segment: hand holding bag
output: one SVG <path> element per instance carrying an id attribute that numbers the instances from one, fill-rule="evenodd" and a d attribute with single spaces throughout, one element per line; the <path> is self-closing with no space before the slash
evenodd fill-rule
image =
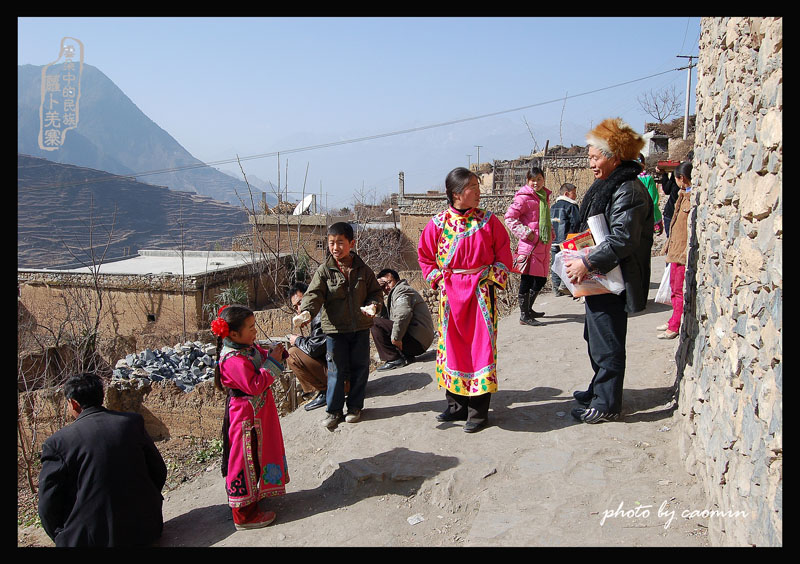
<path id="1" fill-rule="evenodd" d="M 524 254 L 519 254 L 515 252 L 513 256 L 513 263 L 511 269 L 512 272 L 519 274 L 527 274 L 529 268 L 532 252 Z"/>

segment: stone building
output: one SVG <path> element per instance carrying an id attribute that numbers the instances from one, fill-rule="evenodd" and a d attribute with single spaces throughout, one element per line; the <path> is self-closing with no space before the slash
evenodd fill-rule
<path id="1" fill-rule="evenodd" d="M 341 221 L 348 221 L 346 217 L 323 215 L 262 214 L 250 215 L 249 221 L 253 228 L 253 234 L 248 236 L 241 236 L 234 240 L 234 249 L 254 249 L 263 256 L 268 257 L 274 256 L 278 253 L 299 256 L 306 255 L 318 264 L 322 262 L 326 256 L 327 242 L 327 229 L 329 225 Z"/>
<path id="2" fill-rule="evenodd" d="M 679 388 L 678 406 L 683 417 L 680 447 L 686 469 L 702 483 L 713 510 L 721 512 L 722 517 L 709 519 L 709 534 L 713 544 L 740 546 L 782 546 L 782 18 L 739 17 L 702 19 L 696 91 L 697 109 L 693 170 L 693 204 L 685 293 L 684 319 L 677 356 Z"/>
<path id="3" fill-rule="evenodd" d="M 579 197 L 587 190 L 594 180 L 593 176 L 588 166 L 588 160 L 585 147 L 574 147 L 560 151 L 561 147 L 554 147 L 550 150 L 556 154 L 537 154 L 506 161 L 494 161 L 491 182 L 486 191 L 490 194 L 514 194 L 518 188 L 527 182 L 526 175 L 530 167 L 538 167 L 545 171 L 546 186 L 557 196 L 559 187 L 564 183 L 571 183 L 578 187 Z"/>

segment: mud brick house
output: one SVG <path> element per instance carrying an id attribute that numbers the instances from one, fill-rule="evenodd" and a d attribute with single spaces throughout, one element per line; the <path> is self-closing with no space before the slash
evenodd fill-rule
<path id="1" fill-rule="evenodd" d="M 297 256 L 306 255 L 318 263 L 324 261 L 327 245 L 327 229 L 329 225 L 341 221 L 347 221 L 349 218 L 329 215 L 315 215 L 299 214 L 251 214 L 249 221 L 253 229 L 253 234 L 239 237 L 234 240 L 234 249 L 253 249 L 262 256 L 269 257 L 279 254 L 287 254 Z"/>
<path id="2" fill-rule="evenodd" d="M 242 284 L 247 288 L 251 307 L 258 308 L 269 302 L 274 294 L 272 277 L 267 275 L 268 265 L 248 252 L 227 251 L 140 250 L 137 256 L 99 265 L 95 273 L 88 267 L 65 269 L 18 269 L 19 300 L 29 314 L 43 323 L 45 319 L 57 321 L 77 311 L 94 310 L 100 294 L 103 301 L 100 331 L 122 336 L 154 333 L 170 335 L 203 330 L 206 322 L 202 305 L 213 302 L 219 292 L 234 284 Z"/>

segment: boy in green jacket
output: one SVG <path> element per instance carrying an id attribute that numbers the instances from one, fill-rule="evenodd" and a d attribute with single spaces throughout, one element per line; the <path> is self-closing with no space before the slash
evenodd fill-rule
<path id="1" fill-rule="evenodd" d="M 339 222 L 331 225 L 327 233 L 330 255 L 315 273 L 302 300 L 298 320 L 304 325 L 322 309 L 320 318 L 322 329 L 326 336 L 328 372 L 328 382 L 326 398 L 326 416 L 321 425 L 333 430 L 344 417 L 346 422 L 353 423 L 360 420 L 369 372 L 370 329 L 373 323 L 372 318 L 381 310 L 383 293 L 374 273 L 353 250 L 355 246 L 353 229 L 349 223 Z M 345 400 L 344 383 L 348 379 L 350 383 L 350 390 Z M 347 408 L 346 416 L 342 413 L 346 401 Z"/>

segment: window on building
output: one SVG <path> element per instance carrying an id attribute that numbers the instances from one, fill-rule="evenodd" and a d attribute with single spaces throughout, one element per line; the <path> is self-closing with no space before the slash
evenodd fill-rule
<path id="1" fill-rule="evenodd" d="M 316 249 L 319 250 L 323 250 L 325 247 L 325 242 L 322 240 L 317 240 L 316 245 Z"/>

